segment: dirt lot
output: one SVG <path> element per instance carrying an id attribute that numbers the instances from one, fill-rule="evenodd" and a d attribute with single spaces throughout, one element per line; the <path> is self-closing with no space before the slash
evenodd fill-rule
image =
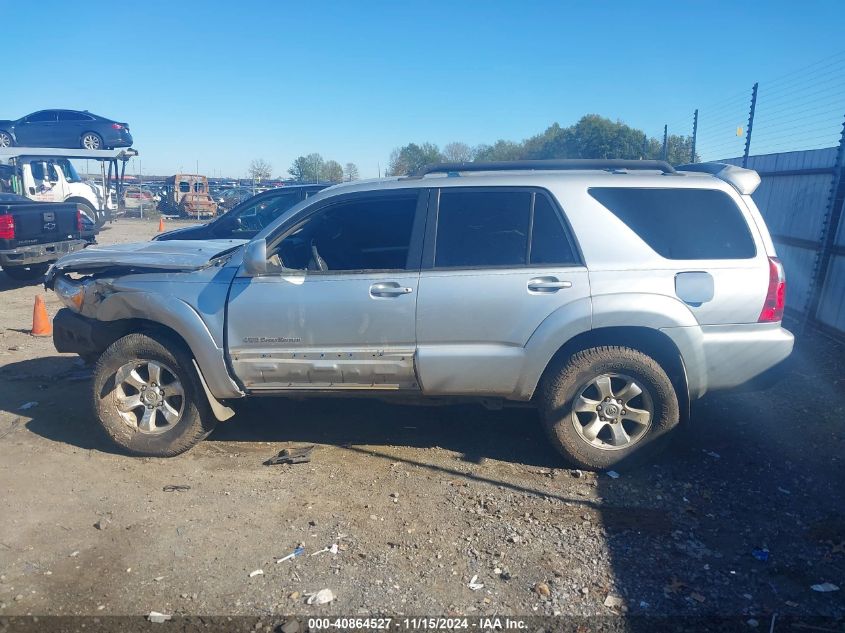
<path id="1" fill-rule="evenodd" d="M 29 337 L 34 296 L 45 295 L 51 316 L 60 308 L 55 296 L 36 285 L 17 285 L 0 273 L 0 615 L 51 614 L 239 614 L 261 616 L 286 613 L 341 614 L 609 614 L 626 609 L 633 614 L 741 615 L 766 627 L 771 614 L 845 616 L 845 350 L 820 336 L 804 336 L 791 360 L 789 381 L 765 393 L 713 395 L 694 405 L 693 423 L 679 434 L 672 450 L 653 465 L 612 477 L 571 472 L 548 447 L 532 409 L 489 411 L 473 407 L 403 407 L 362 400 L 252 401 L 196 449 L 173 460 L 141 459 L 120 455 L 97 433 L 89 407 L 89 373 L 73 356 L 56 354 L 50 340 Z M 101 234 L 101 243 L 134 241 L 154 234 L 156 223 L 121 219 Z M 316 444 L 311 464 L 265 467 L 262 462 L 283 448 Z M 337 599 L 325 606 L 307 606 L 305 594 L 331 588 Z M 305 556 L 276 564 L 302 542 Z M 810 587 L 829 582 L 844 589 L 823 593 Z M 310 554 L 337 543 L 338 553 Z M 467 587 L 474 575 L 484 588 Z M 164 491 L 171 484 L 189 489 Z"/>

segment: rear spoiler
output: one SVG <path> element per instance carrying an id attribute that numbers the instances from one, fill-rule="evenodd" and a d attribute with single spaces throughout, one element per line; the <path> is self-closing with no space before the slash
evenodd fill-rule
<path id="1" fill-rule="evenodd" d="M 710 162 L 681 165 L 675 168 L 678 172 L 697 172 L 710 174 L 734 187 L 741 195 L 749 195 L 753 193 L 761 183 L 761 179 L 759 175 L 756 171 L 725 163 Z"/>

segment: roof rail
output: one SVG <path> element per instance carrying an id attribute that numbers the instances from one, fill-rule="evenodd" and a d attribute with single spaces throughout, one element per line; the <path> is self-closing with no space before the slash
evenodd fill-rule
<path id="1" fill-rule="evenodd" d="M 477 162 L 441 163 L 426 166 L 407 178 L 421 178 L 427 174 L 440 173 L 475 172 L 488 171 L 547 170 L 551 171 L 562 170 L 639 170 L 660 171 L 664 174 L 675 174 L 675 170 L 669 163 L 659 160 L 594 159 L 558 159 L 554 160 L 529 160 Z"/>
<path id="2" fill-rule="evenodd" d="M 756 171 L 726 163 L 710 162 L 681 165 L 677 168 L 679 172 L 693 172 L 706 173 L 726 182 L 735 188 L 740 194 L 749 195 L 753 193 L 761 183 L 761 179 L 759 175 Z"/>

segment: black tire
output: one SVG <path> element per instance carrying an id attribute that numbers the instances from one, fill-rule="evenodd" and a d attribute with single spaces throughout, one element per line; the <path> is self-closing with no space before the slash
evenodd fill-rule
<path id="1" fill-rule="evenodd" d="M 14 140 L 11 135 L 11 134 L 4 130 L 0 130 L 0 147 L 12 147 L 15 145 Z"/>
<path id="2" fill-rule="evenodd" d="M 99 150 L 106 149 L 104 145 L 102 137 L 98 134 L 94 132 L 84 132 L 80 138 L 80 146 L 82 149 Z"/>
<path id="3" fill-rule="evenodd" d="M 635 465 L 653 456 L 666 445 L 669 431 L 677 425 L 680 418 L 678 398 L 671 380 L 663 369 L 654 359 L 639 351 L 625 347 L 609 346 L 586 349 L 560 361 L 547 372 L 541 385 L 541 415 L 543 424 L 555 448 L 570 462 L 580 468 L 600 471 L 624 465 Z M 602 375 L 613 376 L 614 380 L 625 381 L 620 376 L 631 377 L 642 389 L 643 395 L 631 398 L 631 409 L 651 408 L 650 425 L 643 431 L 640 426 L 618 420 L 614 424 L 627 424 L 641 435 L 631 443 L 617 448 L 610 445 L 612 427 L 606 422 L 597 423 L 603 428 L 595 440 L 605 447 L 597 447 L 576 430 L 576 423 L 583 429 L 599 416 L 590 409 L 587 413 L 576 414 L 573 409 L 576 398 L 585 393 L 598 394 L 591 397 L 599 405 L 607 406 L 597 391 L 585 391 L 593 380 Z M 612 399 L 609 404 L 617 406 Z"/>
<path id="4" fill-rule="evenodd" d="M 110 438 L 120 447 L 131 454 L 140 456 L 169 457 L 183 453 L 205 438 L 214 428 L 217 421 L 211 410 L 193 364 L 191 355 L 180 341 L 165 335 L 150 336 L 134 332 L 119 339 L 106 349 L 97 361 L 93 376 L 93 406 L 100 424 Z M 135 363 L 142 368 L 150 361 L 163 366 L 165 370 L 181 383 L 183 393 L 179 418 L 171 427 L 151 433 L 143 431 L 126 421 L 117 407 L 119 397 L 115 379 L 119 369 L 130 363 Z M 146 407 L 142 404 L 131 414 L 139 418 L 144 412 Z M 167 385 L 163 378 L 160 386 L 166 389 Z"/>
<path id="5" fill-rule="evenodd" d="M 3 267 L 3 271 L 12 279 L 19 281 L 28 281 L 43 278 L 49 266 L 49 263 L 39 263 L 26 266 L 9 266 Z"/>
<path id="6" fill-rule="evenodd" d="M 74 198 L 67 201 L 77 204 L 88 216 L 94 220 L 95 226 L 98 229 L 102 228 L 106 221 L 106 213 L 95 209 L 89 202 Z"/>

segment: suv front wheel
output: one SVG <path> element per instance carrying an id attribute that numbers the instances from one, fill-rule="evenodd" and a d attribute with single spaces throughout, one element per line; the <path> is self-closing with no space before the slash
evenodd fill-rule
<path id="1" fill-rule="evenodd" d="M 654 454 L 665 442 L 665 434 L 679 422 L 679 406 L 676 392 L 667 374 L 654 359 L 639 351 L 627 347 L 607 346 L 583 350 L 562 361 L 548 373 L 541 387 L 541 413 L 544 426 L 557 450 L 571 463 L 590 470 L 605 470 L 624 463 L 639 461 Z"/>
<path id="2" fill-rule="evenodd" d="M 179 342 L 163 335 L 154 337 L 134 332 L 119 339 L 106 349 L 97 362 L 94 373 L 93 404 L 100 424 L 114 442 L 131 454 L 145 456 L 168 457 L 184 452 L 206 437 L 214 428 L 216 419 L 210 409 L 190 355 Z"/>

